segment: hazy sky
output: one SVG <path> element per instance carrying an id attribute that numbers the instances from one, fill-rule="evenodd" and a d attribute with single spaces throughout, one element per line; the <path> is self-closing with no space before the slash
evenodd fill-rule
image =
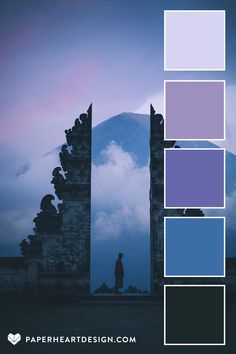
<path id="1" fill-rule="evenodd" d="M 64 129 L 70 127 L 77 114 L 86 109 L 90 102 L 93 102 L 94 112 L 93 125 L 107 118 L 123 111 L 136 111 L 151 99 L 158 105 L 162 99 L 163 79 L 178 78 L 195 78 L 196 73 L 164 73 L 163 68 L 163 9 L 227 9 L 227 73 L 197 73 L 197 78 L 227 78 L 227 84 L 235 83 L 236 63 L 235 57 L 236 49 L 235 36 L 233 28 L 236 22 L 235 1 L 219 0 L 184 0 L 165 1 L 109 0 L 8 0 L 0 3 L 0 37 L 1 41 L 0 62 L 0 100 L 1 140 L 5 148 L 10 145 L 14 153 L 27 159 L 37 156 L 53 148 L 64 140 Z"/>

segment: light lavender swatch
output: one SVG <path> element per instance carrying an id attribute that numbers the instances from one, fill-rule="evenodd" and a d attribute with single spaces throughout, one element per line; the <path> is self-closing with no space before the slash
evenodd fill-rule
<path id="1" fill-rule="evenodd" d="M 165 70 L 225 70 L 225 11 L 180 11 L 176 12 L 172 11 L 165 11 Z"/>

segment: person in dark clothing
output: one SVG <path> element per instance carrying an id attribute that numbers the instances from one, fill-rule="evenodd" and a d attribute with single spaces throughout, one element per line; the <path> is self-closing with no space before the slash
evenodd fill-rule
<path id="1" fill-rule="evenodd" d="M 123 284 L 124 270 L 122 262 L 123 254 L 121 253 L 118 254 L 118 259 L 116 260 L 115 269 L 115 274 L 114 272 L 115 278 L 115 293 L 119 293 L 119 289 L 122 288 L 123 288 Z"/>

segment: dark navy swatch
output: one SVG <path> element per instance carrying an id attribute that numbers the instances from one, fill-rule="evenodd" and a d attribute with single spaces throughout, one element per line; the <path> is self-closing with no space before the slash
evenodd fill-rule
<path id="1" fill-rule="evenodd" d="M 224 295 L 224 287 L 220 285 L 208 286 L 189 286 L 166 286 L 165 305 L 165 344 L 198 344 L 214 344 L 223 345 L 225 342 L 225 328 L 224 317 L 225 319 L 224 306 L 225 302 Z"/>

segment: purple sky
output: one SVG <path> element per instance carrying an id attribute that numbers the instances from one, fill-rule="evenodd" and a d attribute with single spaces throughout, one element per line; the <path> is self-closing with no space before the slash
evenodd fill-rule
<path id="1" fill-rule="evenodd" d="M 81 0 L 21 1 L 11 0 L 1 4 L 1 33 L 0 69 L 1 81 L 0 102 L 1 106 L 0 117 L 1 126 L 0 137 L 5 147 L 11 146 L 18 153 L 28 158 L 32 158 L 52 149 L 64 140 L 64 129 L 70 127 L 77 114 L 86 109 L 90 102 L 93 102 L 94 110 L 93 123 L 94 125 L 107 118 L 123 111 L 135 111 L 151 98 L 163 90 L 163 78 L 189 77 L 189 73 L 163 73 L 163 10 L 170 8 L 193 8 L 222 8 L 222 1 L 200 1 L 178 1 L 178 7 L 175 1 L 147 1 Z M 224 1 L 224 8 L 230 8 L 231 24 L 235 15 L 233 1 Z M 232 38 L 229 42 L 228 58 L 232 58 L 235 51 L 235 40 L 231 34 Z M 226 74 L 230 79 L 235 69 L 234 60 Z M 208 77 L 224 78 L 224 73 L 210 73 Z"/>

